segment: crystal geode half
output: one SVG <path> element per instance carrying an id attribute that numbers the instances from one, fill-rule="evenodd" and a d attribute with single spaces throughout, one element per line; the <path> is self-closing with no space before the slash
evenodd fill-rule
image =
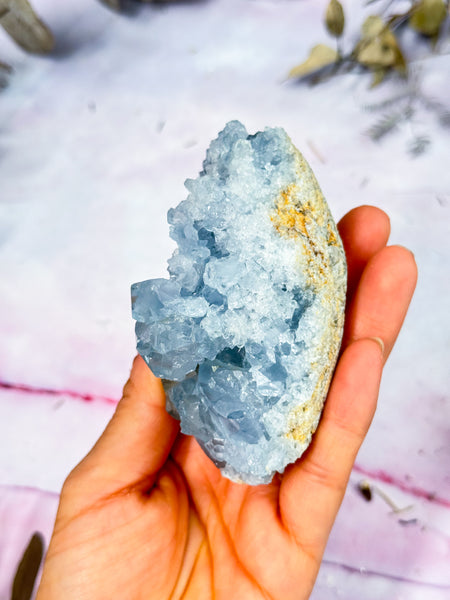
<path id="1" fill-rule="evenodd" d="M 346 288 L 346 261 L 341 241 L 329 209 L 311 169 L 283 129 L 276 128 L 250 135 L 239 121 L 229 123 L 209 147 L 199 178 L 184 183 L 189 192 L 187 199 L 169 211 L 170 235 L 179 245 L 168 262 L 169 279 L 153 279 L 132 285 L 132 310 L 136 322 L 137 348 L 155 375 L 163 378 L 169 412 L 181 421 L 181 431 L 196 437 L 202 448 L 229 479 L 252 484 L 267 483 L 305 451 L 317 426 L 339 350 L 343 329 Z"/>

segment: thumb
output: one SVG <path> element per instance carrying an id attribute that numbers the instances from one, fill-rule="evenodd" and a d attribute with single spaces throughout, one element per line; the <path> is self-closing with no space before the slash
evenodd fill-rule
<path id="1" fill-rule="evenodd" d="M 122 397 L 111 420 L 95 445 L 89 453 L 70 475 L 68 480 L 83 478 L 83 486 L 88 485 L 91 496 L 110 494 L 135 487 L 142 486 L 149 490 L 157 474 L 165 462 L 178 432 L 178 424 L 165 410 L 165 396 L 161 380 L 155 377 L 141 357 L 137 356 L 134 360 L 130 377 L 124 388 Z"/>

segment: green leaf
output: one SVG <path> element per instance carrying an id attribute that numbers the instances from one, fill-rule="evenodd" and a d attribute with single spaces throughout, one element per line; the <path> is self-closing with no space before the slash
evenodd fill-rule
<path id="1" fill-rule="evenodd" d="M 342 34 L 344 29 L 345 21 L 345 17 L 343 8 L 341 4 L 338 0 L 330 0 L 326 11 L 325 20 L 326 27 L 329 33 L 333 36 L 339 38 Z"/>
<path id="2" fill-rule="evenodd" d="M 36 53 L 47 53 L 52 50 L 54 43 L 53 37 L 50 31 L 47 27 L 38 17 L 27 0 L 0 0 L 0 23 L 10 36 L 24 49 L 29 52 Z"/>
<path id="3" fill-rule="evenodd" d="M 409 20 L 409 24 L 413 29 L 422 34 L 428 36 L 436 36 L 439 32 L 440 27 L 446 16 L 446 5 L 444 0 L 421 0 L 412 7 L 412 14 Z"/>
<path id="4" fill-rule="evenodd" d="M 327 66 L 330 66 L 338 60 L 339 56 L 337 51 L 323 44 L 320 44 L 313 47 L 310 52 L 308 59 L 299 65 L 293 67 L 289 73 L 289 78 L 299 78 L 313 73 Z"/>

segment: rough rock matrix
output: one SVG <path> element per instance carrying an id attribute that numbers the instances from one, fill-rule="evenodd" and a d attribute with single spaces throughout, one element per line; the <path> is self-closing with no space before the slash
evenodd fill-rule
<path id="1" fill-rule="evenodd" d="M 346 264 L 344 251 L 334 221 L 311 169 L 283 130 L 275 127 L 250 136 L 240 121 L 229 122 L 208 150 L 202 171 L 196 180 L 186 180 L 189 197 L 168 213 L 171 236 L 179 246 L 168 262 L 169 279 L 153 279 L 132 285 L 133 316 L 136 321 L 137 348 L 155 375 L 164 379 L 169 412 L 180 419 L 182 432 L 195 436 L 203 449 L 229 479 L 252 484 L 266 483 L 303 453 L 316 429 L 340 347 L 343 328 L 346 288 Z"/>

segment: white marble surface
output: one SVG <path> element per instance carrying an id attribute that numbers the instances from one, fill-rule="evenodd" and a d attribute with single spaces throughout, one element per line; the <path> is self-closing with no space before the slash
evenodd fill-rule
<path id="1" fill-rule="evenodd" d="M 419 268 L 419 285 L 403 331 L 385 372 L 377 415 L 359 456 L 346 497 L 336 522 L 312 598 L 443 600 L 450 596 L 450 388 L 449 351 L 450 171 L 448 167 L 449 130 L 441 129 L 433 115 L 420 108 L 412 122 L 376 145 L 363 133 L 382 113 L 369 113 L 363 105 L 397 93 L 393 83 L 368 93 L 368 78 L 355 74 L 342 75 L 314 88 L 286 82 L 286 73 L 306 55 L 312 44 L 328 41 L 320 20 L 326 2 L 315 0 L 206 0 L 163 7 L 137 6 L 133 14 L 118 16 L 93 0 L 34 0 L 34 6 L 52 28 L 57 39 L 56 55 L 46 58 L 27 56 L 0 31 L 0 58 L 15 68 L 8 88 L 0 92 L 0 340 L 0 436 L 0 599 L 9 598 L 12 575 L 27 540 L 36 528 L 49 538 L 58 492 L 66 475 L 99 435 L 114 409 L 135 351 L 128 290 L 131 282 L 162 275 L 172 247 L 164 214 L 185 196 L 183 180 L 198 173 L 207 144 L 229 119 L 239 118 L 253 131 L 268 125 L 282 125 L 310 162 L 337 218 L 358 204 L 373 204 L 387 211 L 392 219 L 392 241 L 413 249 Z M 427 60 L 424 45 L 413 48 L 415 66 L 421 68 L 423 90 L 444 102 L 448 101 L 449 46 Z M 412 507 L 396 515 L 379 494 L 366 503 L 354 486 L 366 477 L 400 507 Z M 412 130 L 429 134 L 433 144 L 424 156 L 413 159 L 405 150 Z M 347 38 L 354 37 L 361 19 L 361 2 L 348 0 Z"/>

